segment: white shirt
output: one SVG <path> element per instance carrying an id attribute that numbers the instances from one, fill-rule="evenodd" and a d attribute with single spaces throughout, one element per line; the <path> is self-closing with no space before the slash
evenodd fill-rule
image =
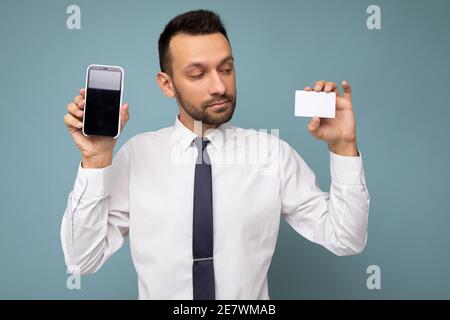
<path id="1" fill-rule="evenodd" d="M 361 155 L 353 158 L 330 153 L 331 188 L 329 193 L 320 190 L 315 175 L 297 152 L 284 141 L 273 135 L 258 131 L 238 128 L 226 123 L 205 135 L 211 141 L 206 149 L 211 160 L 213 199 L 214 264 L 216 299 L 269 299 L 267 275 L 276 244 L 281 216 L 301 235 L 311 241 L 319 244 L 338 255 L 358 254 L 364 249 L 367 238 L 367 228 L 370 197 L 366 187 Z M 113 253 L 123 245 L 126 235 L 130 237 L 131 255 L 137 272 L 140 299 L 192 299 L 192 249 L 194 172 L 197 150 L 192 140 L 197 136 L 177 119 L 174 126 L 139 134 L 126 142 L 114 157 L 112 165 L 99 169 L 83 169 L 80 162 L 74 186 L 69 196 L 61 227 L 61 238 L 66 264 L 71 272 L 91 273 L 97 271 Z"/>

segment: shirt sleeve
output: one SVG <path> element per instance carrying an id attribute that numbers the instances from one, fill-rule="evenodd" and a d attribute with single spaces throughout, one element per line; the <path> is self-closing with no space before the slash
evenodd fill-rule
<path id="1" fill-rule="evenodd" d="M 369 210 L 370 198 L 366 184 L 362 161 L 362 155 L 359 151 L 359 156 L 351 157 L 338 155 L 330 152 L 330 164 L 331 184 L 329 193 L 321 190 L 314 173 L 298 153 L 285 142 L 281 141 L 280 177 L 281 181 L 281 214 L 292 228 L 301 235 L 309 240 L 322 246 L 337 255 L 352 255 L 361 253 L 366 245 L 367 237 L 368 214 Z"/>
<path id="2" fill-rule="evenodd" d="M 69 194 L 67 204 L 62 221 L 60 236 L 66 264 L 70 273 L 78 273 L 82 274 L 96 272 L 106 261 L 109 257 L 123 245 L 125 239 L 128 235 L 129 223 L 129 203 L 128 196 L 129 164 L 128 147 L 126 143 L 117 153 L 110 166 L 103 168 L 83 168 L 80 161 L 73 189 Z"/>

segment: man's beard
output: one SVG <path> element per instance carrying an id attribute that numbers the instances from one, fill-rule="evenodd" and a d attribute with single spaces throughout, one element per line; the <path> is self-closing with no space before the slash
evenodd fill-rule
<path id="1" fill-rule="evenodd" d="M 190 105 L 183 97 L 175 87 L 175 96 L 178 102 L 188 115 L 196 121 L 200 121 L 204 124 L 213 125 L 219 125 L 226 122 L 230 121 L 233 115 L 235 109 L 236 101 L 236 97 L 227 94 L 223 95 L 217 96 L 203 103 L 200 108 Z M 227 101 L 232 105 L 226 107 L 218 113 L 214 112 L 214 114 L 208 113 L 208 107 L 213 104 L 222 101 Z"/>

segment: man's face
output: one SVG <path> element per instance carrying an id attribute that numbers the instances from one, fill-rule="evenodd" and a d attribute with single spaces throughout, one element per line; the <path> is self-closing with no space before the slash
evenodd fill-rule
<path id="1" fill-rule="evenodd" d="M 179 34 L 171 39 L 169 48 L 171 56 L 172 82 L 176 99 L 181 107 L 180 112 L 185 112 L 193 119 L 211 125 L 219 125 L 231 119 L 236 105 L 236 93 L 235 72 L 231 48 L 226 38 L 220 32 L 208 35 L 193 35 Z"/>

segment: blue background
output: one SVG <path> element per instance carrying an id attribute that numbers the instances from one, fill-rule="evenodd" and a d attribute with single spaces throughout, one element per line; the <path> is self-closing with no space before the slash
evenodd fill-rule
<path id="1" fill-rule="evenodd" d="M 137 280 L 127 244 L 109 260 L 97 274 L 82 277 L 80 290 L 67 290 L 66 285 L 67 274 L 59 237 L 60 224 L 69 192 L 72 188 L 80 156 L 63 123 L 66 106 L 84 84 L 85 70 L 89 63 L 122 65 L 126 71 L 124 101 L 130 103 L 130 120 L 120 138 L 117 148 L 135 134 L 172 125 L 178 109 L 174 100 L 167 99 L 156 85 L 155 76 L 158 71 L 157 39 L 165 24 L 175 15 L 188 10 L 201 8 L 212 9 L 220 14 L 227 28 L 236 61 L 238 101 L 233 124 L 249 128 L 280 129 L 280 136 L 294 147 L 316 173 L 322 189 L 329 191 L 329 158 L 326 144 L 313 138 L 306 129 L 308 119 L 294 117 L 294 91 L 321 79 L 332 81 L 348 80 L 352 85 L 357 124 L 358 146 L 362 152 L 368 188 L 371 196 L 368 244 L 363 254 L 352 257 L 338 257 L 302 238 L 283 221 L 276 250 L 269 274 L 270 295 L 274 299 L 338 298 L 349 299 L 450 298 L 450 254 L 448 249 L 450 220 L 447 190 L 449 178 L 449 105 L 447 94 L 450 82 L 449 1 L 349 1 L 83 1 L 1 1 L 0 16 L 1 183 L 0 246 L 0 299 L 137 299 Z M 371 3 L 381 6 L 381 31 L 366 28 L 367 8 Z M 66 9 L 71 3 L 81 7 L 81 30 L 68 30 Z M 369 290 L 366 285 L 368 265 L 378 265 L 381 269 L 381 290 Z"/>

